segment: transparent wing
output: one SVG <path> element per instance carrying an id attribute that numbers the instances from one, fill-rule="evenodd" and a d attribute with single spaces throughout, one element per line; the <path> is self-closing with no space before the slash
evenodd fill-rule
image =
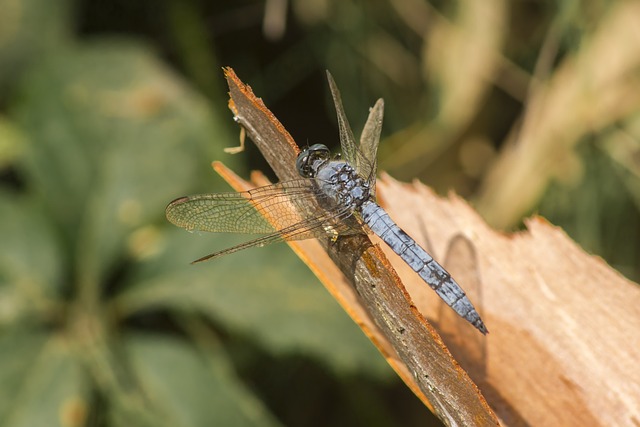
<path id="1" fill-rule="evenodd" d="M 354 136 L 346 116 L 342 103 L 340 93 L 331 74 L 327 70 L 327 77 L 330 89 L 336 110 L 341 144 L 341 149 L 344 160 L 354 166 L 357 164 L 357 148 Z"/>
<path id="2" fill-rule="evenodd" d="M 319 201 L 322 196 L 317 194 L 310 180 L 300 179 L 261 187 L 245 192 L 215 193 L 181 197 L 171 202 L 166 209 L 166 218 L 174 224 L 191 231 L 260 234 L 265 234 L 256 239 L 228 249 L 215 253 L 196 261 L 202 261 L 254 246 L 260 246 L 284 240 L 298 240 L 329 235 L 351 234 L 363 231 L 352 227 L 354 221 L 346 221 L 352 213 L 346 209 L 327 209 L 328 203 L 324 203 L 325 208 L 320 208 Z M 316 207 L 311 215 L 303 215 L 308 205 Z"/>
<path id="3" fill-rule="evenodd" d="M 336 110 L 340 136 L 342 154 L 345 160 L 356 168 L 357 172 L 370 183 L 370 187 L 375 191 L 375 187 L 377 156 L 377 150 L 381 131 L 384 107 L 383 101 L 379 99 L 371 110 L 360 140 L 360 144 L 357 145 L 342 104 L 340 93 L 330 73 L 326 71 L 330 89 Z"/>
<path id="4" fill-rule="evenodd" d="M 166 209 L 167 219 L 174 224 L 190 231 L 261 234 L 266 234 L 287 228 L 303 220 L 302 215 L 295 207 L 304 201 L 314 201 L 316 196 L 310 180 L 300 179 L 261 187 L 245 192 L 214 193 L 189 196 L 179 198 L 171 202 Z"/>
<path id="5" fill-rule="evenodd" d="M 323 215 L 305 220 L 288 227 L 226 249 L 207 255 L 192 262 L 196 263 L 208 260 L 233 253 L 241 250 L 257 246 L 262 247 L 274 243 L 295 240 L 302 240 L 316 237 L 324 237 L 334 234 L 351 234 L 355 232 L 363 232 L 352 228 L 344 224 L 337 222 L 329 228 L 327 224 L 347 218 L 352 213 L 347 211 L 341 211 L 335 215 L 327 213 Z"/>
<path id="6" fill-rule="evenodd" d="M 371 190 L 375 196 L 375 184 L 377 169 L 377 151 L 380 139 L 384 110 L 384 103 L 382 99 L 378 99 L 375 105 L 371 109 L 360 138 L 359 153 L 360 153 L 356 159 L 356 168 L 361 175 L 369 182 Z"/>

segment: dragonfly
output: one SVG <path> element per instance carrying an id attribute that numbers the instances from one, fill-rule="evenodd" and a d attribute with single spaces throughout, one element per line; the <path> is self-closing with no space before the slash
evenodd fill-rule
<path id="1" fill-rule="evenodd" d="M 277 242 L 328 237 L 333 241 L 342 236 L 372 232 L 388 245 L 448 305 L 459 315 L 485 335 L 488 331 L 480 316 L 460 286 L 447 271 L 412 238 L 396 224 L 375 199 L 377 150 L 382 126 L 384 104 L 381 98 L 371 110 L 360 139 L 357 144 L 345 114 L 340 94 L 332 77 L 327 73 L 330 87 L 337 114 L 342 156 L 332 157 L 328 148 L 321 144 L 315 144 L 301 151 L 295 165 L 301 178 L 284 181 L 243 192 L 210 193 L 180 197 L 168 204 L 165 217 L 172 223 L 189 231 L 258 234 L 256 238 L 232 247 L 204 256 L 193 263 L 209 260 L 249 248 L 263 246 Z"/>

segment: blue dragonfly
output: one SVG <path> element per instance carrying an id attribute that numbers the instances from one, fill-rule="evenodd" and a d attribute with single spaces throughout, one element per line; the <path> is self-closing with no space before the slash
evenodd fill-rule
<path id="1" fill-rule="evenodd" d="M 321 144 L 315 144 L 303 150 L 297 157 L 296 166 L 300 178 L 260 187 L 244 192 L 214 193 L 179 197 L 166 207 L 166 216 L 173 224 L 191 231 L 258 234 L 256 239 L 202 257 L 193 263 L 209 260 L 248 248 L 284 241 L 331 237 L 334 241 L 340 236 L 370 232 L 376 234 L 396 253 L 457 313 L 485 335 L 487 330 L 477 311 L 451 275 L 412 238 L 398 226 L 375 200 L 376 158 L 382 125 L 384 105 L 381 98 L 371 110 L 360 140 L 357 144 L 343 109 L 340 94 L 332 78 L 328 73 L 329 83 L 337 113 L 342 153 L 342 157 L 332 157 L 328 148 Z"/>

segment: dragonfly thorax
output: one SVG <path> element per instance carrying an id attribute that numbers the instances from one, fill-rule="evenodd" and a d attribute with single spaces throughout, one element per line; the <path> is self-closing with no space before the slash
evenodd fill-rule
<path id="1" fill-rule="evenodd" d="M 369 183 L 361 177 L 349 163 L 341 160 L 330 160 L 330 150 L 322 144 L 315 144 L 302 151 L 297 158 L 296 165 L 298 171 L 301 176 L 307 178 L 314 178 L 318 189 L 323 195 L 322 199 L 332 205 L 342 207 L 353 210 L 359 207 L 370 198 Z"/>
<path id="2" fill-rule="evenodd" d="M 315 177 L 320 191 L 337 205 L 343 207 L 353 210 L 361 206 L 364 202 L 370 198 L 369 184 L 361 177 L 349 163 L 337 160 L 324 163 L 318 170 Z"/>

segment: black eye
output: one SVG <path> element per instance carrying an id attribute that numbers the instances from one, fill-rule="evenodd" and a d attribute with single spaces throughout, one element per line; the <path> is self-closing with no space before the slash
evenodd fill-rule
<path id="1" fill-rule="evenodd" d="M 300 175 L 307 178 L 313 177 L 317 171 L 314 170 L 314 164 L 318 165 L 329 159 L 330 153 L 327 147 L 321 144 L 315 144 L 303 150 L 299 155 L 296 161 L 296 167 Z"/>
<path id="2" fill-rule="evenodd" d="M 309 152 L 314 153 L 320 153 L 320 152 L 329 154 L 329 150 L 325 145 L 321 144 L 315 144 L 308 148 L 308 150 Z"/>

